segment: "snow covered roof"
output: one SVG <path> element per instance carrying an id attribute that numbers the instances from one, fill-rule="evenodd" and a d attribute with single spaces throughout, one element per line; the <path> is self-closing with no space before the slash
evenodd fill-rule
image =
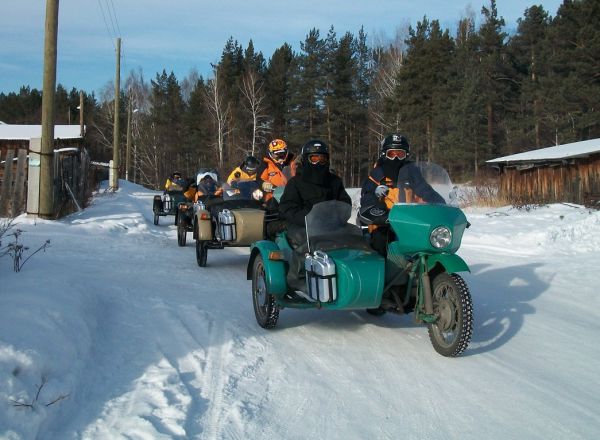
<path id="1" fill-rule="evenodd" d="M 543 161 L 559 161 L 572 158 L 581 157 L 585 157 L 595 153 L 600 153 L 600 138 L 544 148 L 502 157 L 485 161 L 488 163 L 521 163 Z"/>
<path id="2" fill-rule="evenodd" d="M 26 125 L 0 124 L 0 139 L 5 140 L 29 140 L 32 138 L 41 138 L 41 125 Z M 77 139 L 81 138 L 79 125 L 55 125 L 54 130 L 55 139 Z"/>

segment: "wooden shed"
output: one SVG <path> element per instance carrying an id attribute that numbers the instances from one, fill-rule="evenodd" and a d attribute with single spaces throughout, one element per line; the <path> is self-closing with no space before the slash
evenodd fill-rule
<path id="1" fill-rule="evenodd" d="M 524 204 L 529 203 L 542 203 L 569 202 L 588 205 L 593 204 L 600 194 L 600 139 L 588 140 L 539 149 L 489 160 L 486 163 L 500 171 L 500 184 L 499 195 L 514 203 Z"/>

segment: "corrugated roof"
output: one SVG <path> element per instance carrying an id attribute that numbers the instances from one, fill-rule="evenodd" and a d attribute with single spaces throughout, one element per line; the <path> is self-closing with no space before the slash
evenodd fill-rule
<path id="1" fill-rule="evenodd" d="M 498 158 L 486 161 L 488 163 L 507 163 L 518 162 L 553 161 L 558 161 L 571 158 L 584 157 L 594 153 L 600 153 L 600 139 L 588 140 L 539 149 Z"/>
<path id="2" fill-rule="evenodd" d="M 26 125 L 0 124 L 0 140 L 29 140 L 32 138 L 41 138 L 41 125 Z M 76 139 L 81 138 L 80 133 L 80 125 L 55 125 L 54 130 L 55 139 Z"/>

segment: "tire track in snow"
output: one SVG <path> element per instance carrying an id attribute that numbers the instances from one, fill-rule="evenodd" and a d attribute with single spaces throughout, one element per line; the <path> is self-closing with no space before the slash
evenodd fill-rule
<path id="1" fill-rule="evenodd" d="M 211 440 L 220 438 L 220 433 L 222 424 L 222 420 L 226 417 L 227 409 L 224 404 L 224 394 L 227 376 L 223 372 L 223 367 L 230 355 L 232 344 L 230 336 L 226 331 L 222 322 L 211 320 L 208 326 L 209 346 L 207 350 L 206 362 L 204 374 L 204 383 L 202 396 L 211 402 L 203 423 L 204 430 L 202 438 Z"/>
<path id="2" fill-rule="evenodd" d="M 185 421 L 182 426 L 187 438 L 210 439 L 248 439 L 246 432 L 250 421 L 262 414 L 262 406 L 268 393 L 268 383 L 256 379 L 264 376 L 266 343 L 262 338 L 246 338 L 242 335 L 249 333 L 245 326 L 230 322 L 196 307 L 180 306 L 174 309 L 161 302 L 155 307 L 164 308 L 159 319 L 161 327 L 169 330 L 157 342 L 161 352 L 178 374 L 178 380 L 185 389 L 190 398 Z"/>

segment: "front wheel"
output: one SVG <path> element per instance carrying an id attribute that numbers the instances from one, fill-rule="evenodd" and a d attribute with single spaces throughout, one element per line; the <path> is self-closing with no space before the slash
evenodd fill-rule
<path id="1" fill-rule="evenodd" d="M 186 245 L 187 231 L 185 223 L 181 220 L 178 224 L 177 229 L 177 234 L 178 244 L 181 248 L 182 247 Z"/>
<path id="2" fill-rule="evenodd" d="M 158 225 L 159 223 L 159 216 L 158 214 L 154 214 L 154 225 Z"/>
<path id="3" fill-rule="evenodd" d="M 273 295 L 268 294 L 266 280 L 264 264 L 262 257 L 259 254 L 255 259 L 253 266 L 252 279 L 252 293 L 255 316 L 258 323 L 261 327 L 268 329 L 276 326 L 279 315 L 279 308 Z"/>
<path id="4" fill-rule="evenodd" d="M 462 277 L 456 274 L 449 274 L 444 272 L 437 275 L 432 281 L 432 293 L 434 314 L 438 317 L 436 322 L 428 325 L 429 336 L 434 349 L 443 356 L 454 357 L 462 353 L 467 347 L 471 339 L 473 327 L 473 314 L 472 299 L 468 287 Z"/>

